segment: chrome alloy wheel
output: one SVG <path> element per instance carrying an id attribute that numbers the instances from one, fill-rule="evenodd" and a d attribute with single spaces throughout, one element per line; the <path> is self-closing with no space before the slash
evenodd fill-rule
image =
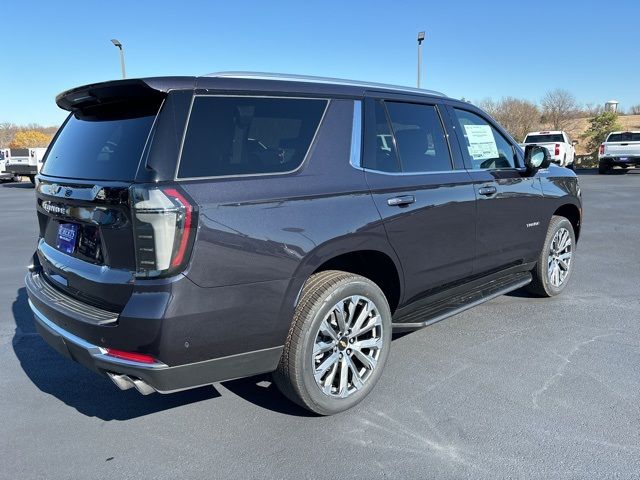
<path id="1" fill-rule="evenodd" d="M 345 298 L 337 303 L 322 321 L 316 335 L 312 357 L 315 381 L 322 392 L 331 397 L 345 398 L 363 387 L 377 366 L 383 342 L 382 320 L 375 304 L 368 298 L 356 295 Z"/>
<path id="2" fill-rule="evenodd" d="M 571 264 L 573 247 L 570 232 L 565 228 L 560 228 L 555 234 L 551 243 L 548 258 L 548 277 L 550 284 L 557 288 L 561 286 L 565 280 L 569 272 Z"/>

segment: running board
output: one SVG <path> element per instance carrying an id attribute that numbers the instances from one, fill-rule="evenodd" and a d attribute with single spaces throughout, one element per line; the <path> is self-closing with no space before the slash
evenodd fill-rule
<path id="1" fill-rule="evenodd" d="M 448 297 L 442 298 L 428 303 L 422 302 L 410 311 L 393 320 L 392 326 L 394 332 L 410 331 L 422 328 L 433 324 L 497 297 L 522 287 L 530 283 L 532 279 L 531 272 L 526 271 L 516 273 L 494 280 L 479 284 L 474 288 L 463 293 L 453 293 Z"/>

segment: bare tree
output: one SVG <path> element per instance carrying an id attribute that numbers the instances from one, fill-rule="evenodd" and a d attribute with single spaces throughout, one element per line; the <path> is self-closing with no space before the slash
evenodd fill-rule
<path id="1" fill-rule="evenodd" d="M 577 109 L 577 103 L 574 96 L 566 90 L 562 89 L 556 89 L 546 93 L 541 102 L 543 118 L 546 123 L 549 123 L 554 130 L 564 130 L 567 126 L 568 121 L 573 117 Z"/>
<path id="2" fill-rule="evenodd" d="M 0 148 L 7 148 L 12 141 L 14 140 L 17 133 L 23 131 L 36 131 L 44 134 L 51 138 L 57 132 L 58 128 L 57 126 L 53 126 L 45 127 L 36 123 L 32 123 L 25 125 L 17 125 L 10 122 L 0 123 Z"/>
<path id="3" fill-rule="evenodd" d="M 526 100 L 510 97 L 506 97 L 496 102 L 491 99 L 486 99 L 480 102 L 480 106 L 499 122 L 517 141 L 522 141 L 528 132 L 538 129 L 540 122 L 540 110 L 535 104 Z"/>
<path id="4" fill-rule="evenodd" d="M 632 115 L 640 115 L 640 104 L 636 104 L 638 105 L 634 105 L 629 108 L 629 114 Z"/>
<path id="5" fill-rule="evenodd" d="M 600 104 L 586 103 L 582 109 L 581 116 L 589 117 L 593 117 L 602 113 L 604 109 L 602 105 Z"/>
<path id="6" fill-rule="evenodd" d="M 6 148 L 13 139 L 15 135 L 19 129 L 15 124 L 8 122 L 0 123 L 0 148 Z"/>

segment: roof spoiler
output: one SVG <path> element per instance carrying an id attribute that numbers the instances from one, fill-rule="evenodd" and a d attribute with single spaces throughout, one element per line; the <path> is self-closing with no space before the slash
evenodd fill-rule
<path id="1" fill-rule="evenodd" d="M 118 104 L 129 101 L 137 101 L 141 100 L 160 103 L 169 90 L 178 88 L 193 89 L 195 84 L 193 77 L 167 77 L 163 78 L 132 79 L 117 80 L 81 86 L 60 93 L 56 98 L 56 103 L 60 108 L 72 112 L 81 112 L 87 108 L 113 104 Z"/>

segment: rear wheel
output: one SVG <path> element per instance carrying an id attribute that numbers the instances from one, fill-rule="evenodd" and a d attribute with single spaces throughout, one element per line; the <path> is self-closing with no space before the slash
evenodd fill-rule
<path id="1" fill-rule="evenodd" d="M 391 337 L 391 313 L 385 296 L 377 285 L 365 277 L 341 271 L 324 271 L 311 276 L 303 289 L 278 368 L 273 376 L 277 386 L 290 400 L 318 414 L 331 415 L 352 407 L 365 398 L 379 380 L 389 352 Z"/>
<path id="2" fill-rule="evenodd" d="M 611 169 L 612 168 L 608 165 L 607 164 L 599 163 L 598 172 L 600 174 L 605 174 L 610 173 Z"/>
<path id="3" fill-rule="evenodd" d="M 536 266 L 532 271 L 533 279 L 527 288 L 531 292 L 537 295 L 548 297 L 560 294 L 566 286 L 572 273 L 575 247 L 575 234 L 572 224 L 567 218 L 559 216 L 553 216 L 549 225 L 547 235 L 541 252 L 538 258 Z"/>
<path id="4" fill-rule="evenodd" d="M 30 182 L 34 185 L 35 185 L 35 176 L 33 175 L 29 175 L 28 177 Z"/>

